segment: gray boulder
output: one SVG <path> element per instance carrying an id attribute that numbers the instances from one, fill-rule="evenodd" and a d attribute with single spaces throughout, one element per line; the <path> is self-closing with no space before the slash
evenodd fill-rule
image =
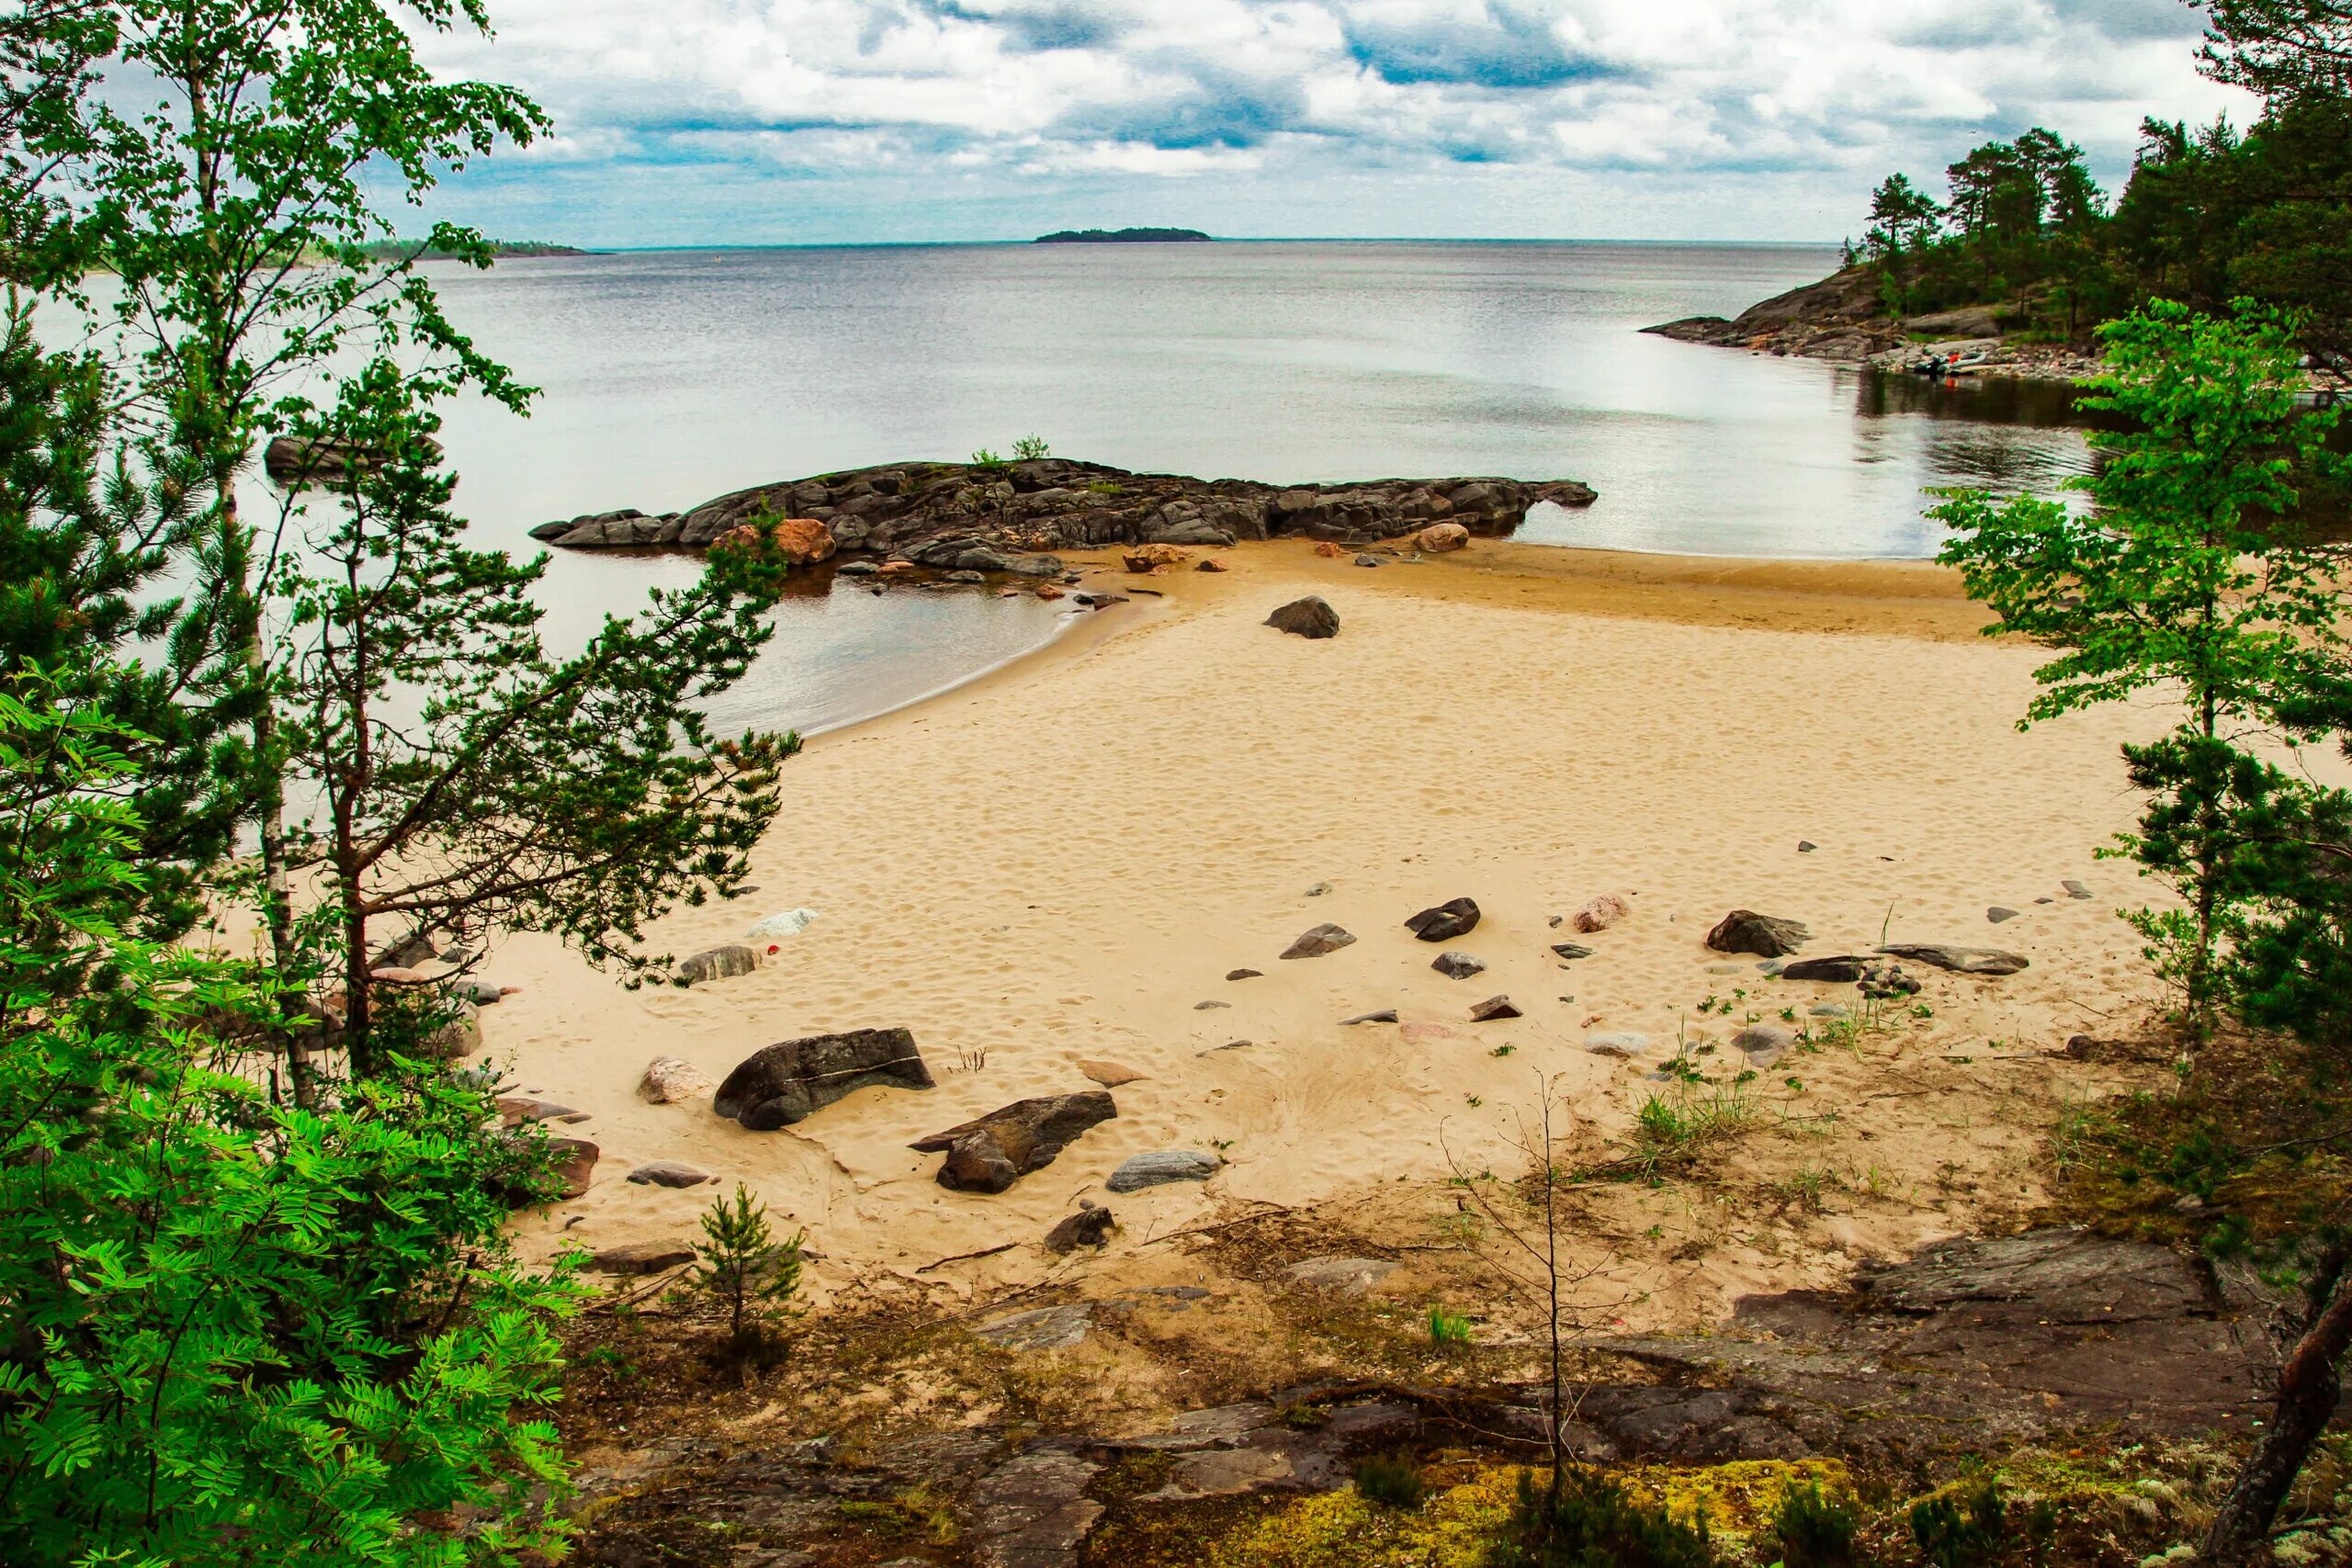
<path id="1" fill-rule="evenodd" d="M 1760 914 L 1751 910 L 1736 909 L 1717 923 L 1705 939 L 1709 949 L 1730 953 L 1750 953 L 1768 958 L 1792 954 L 1809 937 L 1809 929 L 1801 922 Z"/>
<path id="2" fill-rule="evenodd" d="M 1330 638 L 1336 636 L 1340 626 L 1336 612 L 1320 596 L 1308 596 L 1281 606 L 1271 614 L 1264 624 L 1286 633 L 1312 639 Z"/>
<path id="3" fill-rule="evenodd" d="M 676 972 L 679 978 L 691 985 L 749 974 L 759 967 L 760 956 L 756 950 L 747 944 L 729 943 L 693 954 L 679 964 Z"/>
<path id="4" fill-rule="evenodd" d="M 1172 1150 L 1136 1155 L 1120 1165 L 1104 1184 L 1109 1191 L 1125 1193 L 1176 1181 L 1206 1181 L 1222 1167 L 1216 1156 L 1195 1150 Z"/>
<path id="5" fill-rule="evenodd" d="M 1098 1089 L 1022 1100 L 972 1121 L 918 1140 L 909 1146 L 919 1152 L 946 1154 L 936 1179 L 950 1190 L 995 1193 L 1006 1190 L 1022 1176 L 1050 1164 L 1069 1143 L 1095 1124 L 1117 1115 L 1111 1094 Z"/>
<path id="6" fill-rule="evenodd" d="M 720 1086 L 713 1100 L 717 1114 L 739 1121 L 747 1130 L 766 1131 L 791 1124 L 860 1088 L 874 1085 L 915 1089 L 931 1089 L 935 1084 L 909 1031 L 900 1028 L 886 1030 L 868 1029 L 797 1039 L 765 1047 L 740 1065 Z"/>
<path id="7" fill-rule="evenodd" d="M 1938 943 L 1902 943 L 1879 947 L 1876 951 L 1886 955 L 1923 963 L 1952 972 L 1981 976 L 1999 976 L 2016 974 L 2029 967 L 2029 959 L 2010 952 Z"/>

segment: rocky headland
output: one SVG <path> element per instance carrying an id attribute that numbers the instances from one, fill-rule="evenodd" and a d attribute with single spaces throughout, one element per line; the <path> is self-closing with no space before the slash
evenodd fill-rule
<path id="1" fill-rule="evenodd" d="M 1526 481 L 1498 478 L 1403 479 L 1292 486 L 1132 472 L 1098 464 L 1044 457 L 1001 464 L 899 463 L 781 481 L 729 492 L 681 513 L 608 512 L 549 523 L 531 530 L 532 537 L 565 547 L 703 547 L 739 525 L 761 517 L 805 519 L 821 524 L 828 539 L 809 541 L 814 559 L 842 550 L 894 556 L 942 570 L 1018 571 L 1054 550 L 1150 545 L 1216 547 L 1282 536 L 1370 542 L 1450 522 L 1479 536 L 1508 535 L 1538 502 L 1583 508 L 1598 498 L 1591 487 L 1574 480 Z"/>
<path id="2" fill-rule="evenodd" d="M 1753 305 L 1735 318 L 1699 315 L 1646 327 L 1644 332 L 1680 341 L 1772 354 L 1868 365 L 1887 370 L 1998 375 L 2029 379 L 2076 380 L 2098 370 L 2098 358 L 2067 344 L 2011 342 L 2008 324 L 2025 319 L 2023 310 L 1996 303 L 1905 317 L 1887 311 L 1875 273 L 1856 265 Z"/>

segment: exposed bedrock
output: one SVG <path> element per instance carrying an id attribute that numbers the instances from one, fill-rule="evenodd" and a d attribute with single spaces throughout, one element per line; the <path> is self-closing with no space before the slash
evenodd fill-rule
<path id="1" fill-rule="evenodd" d="M 1597 492 L 1577 480 L 1525 481 L 1499 478 L 1402 479 L 1283 487 L 1251 481 L 1134 473 L 1097 464 L 1046 458 L 987 468 L 965 464 L 899 464 L 767 484 L 722 495 L 684 513 L 652 514 L 622 510 L 546 524 L 532 530 L 532 537 L 570 547 L 704 547 L 730 529 L 760 516 L 817 519 L 839 548 L 899 556 L 940 570 L 1020 571 L 1052 551 L 1158 543 L 1207 547 L 1293 535 L 1347 541 L 1387 537 L 1449 522 L 1482 536 L 1508 535 L 1540 501 L 1579 508 L 1594 502 Z"/>

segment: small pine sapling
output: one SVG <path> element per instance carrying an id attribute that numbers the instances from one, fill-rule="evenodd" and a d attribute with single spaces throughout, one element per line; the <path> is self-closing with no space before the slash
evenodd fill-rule
<path id="1" fill-rule="evenodd" d="M 718 1198 L 700 1220 L 706 1239 L 695 1246 L 697 1259 L 691 1282 L 724 1307 L 729 1324 L 724 1350 L 729 1359 L 741 1363 L 765 1357 L 775 1349 L 778 1325 L 801 1312 L 795 1300 L 799 1288 L 805 1232 L 778 1242 L 762 1204 L 739 1182 L 732 1198 Z"/>

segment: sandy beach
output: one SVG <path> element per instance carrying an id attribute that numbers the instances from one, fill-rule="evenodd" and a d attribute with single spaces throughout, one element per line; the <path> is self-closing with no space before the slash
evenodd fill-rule
<path id="1" fill-rule="evenodd" d="M 1402 1250 L 1441 1279 L 1453 1169 L 1512 1171 L 1514 1129 L 1553 1081 L 1577 1148 L 1615 1147 L 1678 1043 L 1717 1077 L 1743 1021 L 1788 1020 L 1813 1036 L 1748 1084 L 1758 1131 L 1725 1150 L 1705 1201 L 1630 1182 L 1591 1210 L 1583 1247 L 1635 1326 L 1712 1323 L 1740 1292 L 1835 1282 L 1855 1263 L 2032 1208 L 2041 1133 L 2063 1104 L 2111 1088 L 2111 1070 L 2044 1056 L 2077 1032 L 2120 1029 L 2160 1001 L 2116 908 L 2148 897 L 2126 866 L 2093 857 L 2132 817 L 2116 746 L 2162 724 L 2155 707 L 2110 709 L 2018 732 L 2036 651 L 1979 637 L 1984 615 L 1939 568 L 1628 558 L 1480 541 L 1461 556 L 1367 570 L 1292 541 L 1223 551 L 1231 570 L 1131 579 L 1096 559 L 1087 585 L 1162 592 L 1099 613 L 1048 651 L 933 702 L 815 740 L 790 766 L 786 811 L 760 850 L 749 899 L 675 915 L 654 934 L 679 953 L 737 939 L 762 915 L 805 905 L 820 917 L 751 975 L 680 990 L 628 992 L 537 937 L 507 942 L 482 973 L 522 990 L 483 1015 L 485 1051 L 522 1087 L 580 1109 L 602 1156 L 587 1194 L 522 1224 L 527 1249 L 686 1238 L 713 1191 L 629 1184 L 632 1167 L 665 1158 L 745 1184 L 808 1233 L 816 1288 L 918 1290 L 952 1304 L 1050 1279 L 1132 1281 L 1203 1267 L 1157 1239 L 1279 1205 Z M 910 1028 L 939 1081 L 929 1093 L 865 1089 L 786 1131 L 748 1133 L 695 1102 L 650 1106 L 634 1092 L 650 1058 L 684 1056 L 716 1079 L 773 1041 L 866 1026 Z M 1867 951 L 1883 940 L 1997 946 L 2030 958 L 2023 974 L 1980 979 L 1913 965 L 1925 988 L 1867 1031 L 1836 1032 L 1813 1009 L 1856 999 L 1852 987 L 1774 980 L 1702 941 L 1736 907 L 1807 922 L 1806 955 Z M 1079 1060 L 1110 1059 L 1144 1075 L 1114 1091 L 1119 1112 L 1001 1196 L 946 1191 L 910 1142 L 1024 1096 L 1091 1089 Z M 1109 1199 L 1121 1227 L 1107 1249 L 1058 1259 L 1035 1244 L 1133 1154 L 1185 1147 L 1223 1156 L 1216 1177 Z M 1450 980 L 1402 922 L 1415 910 L 1465 894 L 1486 913 L 1460 947 L 1489 967 Z M 1627 894 L 1632 914 L 1563 964 L 1553 920 L 1602 892 Z M 1337 608 L 1340 635 L 1311 642 L 1261 625 L 1274 605 L 1311 592 Z M 1293 937 L 1329 920 L 1361 940 L 1322 958 L 1280 961 Z M 1634 1032 L 1652 1048 L 1630 1062 L 1588 1051 L 1588 1036 Z M 1501 993 L 1523 1017 L 1473 1023 L 1471 1005 Z M 1341 1023 L 1391 1007 L 1400 1023 Z"/>

